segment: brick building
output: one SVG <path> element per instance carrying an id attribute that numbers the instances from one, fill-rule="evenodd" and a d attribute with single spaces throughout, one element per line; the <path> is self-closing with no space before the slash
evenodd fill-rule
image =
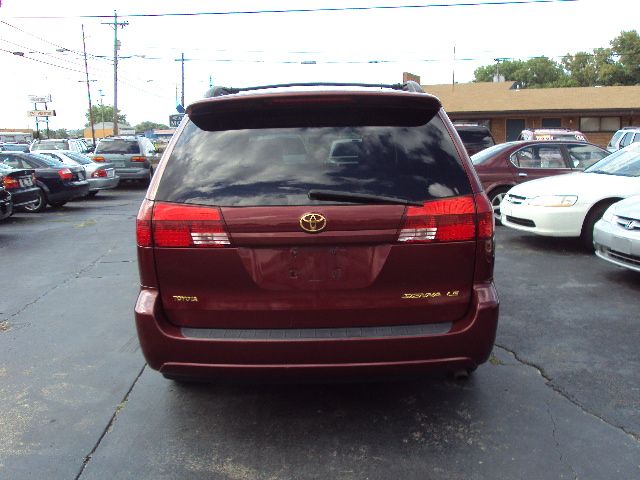
<path id="1" fill-rule="evenodd" d="M 486 124 L 491 130 L 497 142 L 514 140 L 524 128 L 561 127 L 583 131 L 591 143 L 606 146 L 613 133 L 622 127 L 633 125 L 640 125 L 640 86 L 555 88 L 535 89 L 517 89 L 515 82 L 498 82 L 494 83 L 475 83 L 436 85 L 423 85 L 424 91 L 438 97 L 452 120 Z"/>

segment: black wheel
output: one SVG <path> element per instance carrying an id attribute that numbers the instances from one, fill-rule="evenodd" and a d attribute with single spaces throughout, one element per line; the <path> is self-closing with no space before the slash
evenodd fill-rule
<path id="1" fill-rule="evenodd" d="M 66 204 L 68 202 L 64 201 L 62 202 L 50 202 L 50 205 L 54 208 L 59 208 Z"/>
<path id="2" fill-rule="evenodd" d="M 590 252 L 594 252 L 593 237 L 593 230 L 595 224 L 602 216 L 608 207 L 616 202 L 612 201 L 601 203 L 592 208 L 587 215 L 583 224 L 580 239 L 585 249 Z"/>
<path id="3" fill-rule="evenodd" d="M 46 196 L 43 190 L 39 188 L 38 191 L 38 198 L 36 202 L 26 206 L 21 207 L 24 211 L 32 213 L 36 213 L 41 212 L 46 208 L 47 201 Z"/>
<path id="4" fill-rule="evenodd" d="M 149 171 L 149 175 L 147 179 L 142 180 L 143 185 L 148 186 L 150 183 L 153 176 L 153 170 L 150 166 Z"/>
<path id="5" fill-rule="evenodd" d="M 488 196 L 492 206 L 496 226 L 497 225 L 501 225 L 501 221 L 502 217 L 500 210 L 500 204 L 503 199 L 510 188 L 500 187 L 502 188 L 497 188 L 491 191 Z"/>
<path id="6" fill-rule="evenodd" d="M 99 192 L 97 189 L 96 191 L 92 191 L 87 194 L 87 197 L 95 197 Z"/>

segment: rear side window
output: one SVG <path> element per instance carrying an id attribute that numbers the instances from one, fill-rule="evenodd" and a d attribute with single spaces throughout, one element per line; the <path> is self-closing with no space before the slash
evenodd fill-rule
<path id="1" fill-rule="evenodd" d="M 98 145 L 96 149 L 95 153 L 108 154 L 140 154 L 140 149 L 137 141 L 133 141 L 116 139 L 114 140 L 101 141 Z"/>
<path id="2" fill-rule="evenodd" d="M 240 129 L 224 131 L 204 131 L 191 122 L 186 125 L 168 160 L 157 190 L 156 200 L 220 206 L 309 205 L 321 202 L 308 199 L 308 191 L 315 189 L 379 195 L 417 201 L 468 194 L 472 191 L 467 176 L 443 121 L 437 114 L 426 125 L 410 126 L 332 126 L 292 128 Z"/>

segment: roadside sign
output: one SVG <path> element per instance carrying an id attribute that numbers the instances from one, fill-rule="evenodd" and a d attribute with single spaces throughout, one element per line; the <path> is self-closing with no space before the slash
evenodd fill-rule
<path id="1" fill-rule="evenodd" d="M 35 103 L 47 103 L 53 101 L 51 100 L 51 96 L 50 94 L 48 95 L 29 95 L 28 97 L 30 102 Z"/>
<path id="2" fill-rule="evenodd" d="M 171 128 L 175 128 L 179 126 L 181 121 L 185 114 L 173 114 L 169 116 L 169 125 Z"/>
<path id="3" fill-rule="evenodd" d="M 28 116 L 31 117 L 49 117 L 56 116 L 56 114 L 55 110 L 30 110 L 32 111 L 28 111 Z"/>

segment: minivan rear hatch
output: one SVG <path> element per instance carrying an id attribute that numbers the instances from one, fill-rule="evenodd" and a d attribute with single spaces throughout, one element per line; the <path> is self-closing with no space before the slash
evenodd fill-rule
<path id="1" fill-rule="evenodd" d="M 165 315 L 176 326 L 203 328 L 322 328 L 377 327 L 454 322 L 466 314 L 471 298 L 476 250 L 475 202 L 470 183 L 446 125 L 446 118 L 436 98 L 424 94 L 382 93 L 378 91 L 229 96 L 199 102 L 188 109 L 191 121 L 185 125 L 163 166 L 148 205 L 158 283 Z"/>

